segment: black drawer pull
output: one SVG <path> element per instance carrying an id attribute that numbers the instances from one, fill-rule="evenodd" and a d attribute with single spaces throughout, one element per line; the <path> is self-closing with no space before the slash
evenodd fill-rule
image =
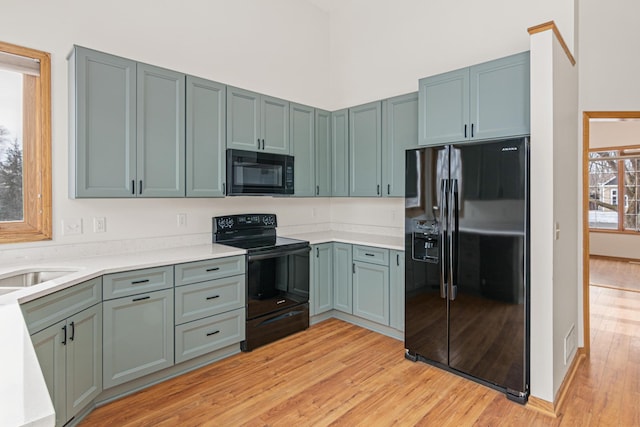
<path id="1" fill-rule="evenodd" d="M 206 272 L 218 271 L 221 268 L 219 267 L 212 267 L 214 268 L 210 268 L 206 269 Z"/>
<path id="2" fill-rule="evenodd" d="M 151 280 L 147 279 L 142 280 L 133 281 L 130 283 L 134 285 L 137 284 L 147 283 Z"/>
<path id="3" fill-rule="evenodd" d="M 206 297 L 206 300 L 212 300 L 220 297 L 220 295 L 213 295 L 215 296 Z"/>
<path id="4" fill-rule="evenodd" d="M 221 331 L 217 330 L 213 332 L 211 332 L 206 334 L 206 336 L 211 336 L 219 333 Z"/>
<path id="5" fill-rule="evenodd" d="M 144 300 L 149 299 L 150 299 L 150 296 L 145 296 L 143 297 L 135 298 L 131 301 L 135 302 Z"/>
<path id="6" fill-rule="evenodd" d="M 366 253 L 364 254 L 367 256 L 374 257 L 375 255 L 376 254 Z"/>

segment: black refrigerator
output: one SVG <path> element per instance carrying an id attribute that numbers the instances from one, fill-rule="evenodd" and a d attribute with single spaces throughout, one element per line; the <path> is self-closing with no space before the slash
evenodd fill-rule
<path id="1" fill-rule="evenodd" d="M 476 143 L 455 144 L 414 149 L 406 151 L 405 224 L 405 338 L 406 358 L 435 365 L 505 392 L 509 399 L 522 403 L 527 401 L 529 390 L 529 209 L 528 137 Z"/>

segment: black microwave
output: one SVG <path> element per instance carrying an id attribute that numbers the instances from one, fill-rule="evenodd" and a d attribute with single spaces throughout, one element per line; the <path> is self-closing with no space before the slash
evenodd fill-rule
<path id="1" fill-rule="evenodd" d="M 227 195 L 286 195 L 294 193 L 294 157 L 287 155 L 231 149 L 227 149 L 226 175 L 227 179 Z"/>

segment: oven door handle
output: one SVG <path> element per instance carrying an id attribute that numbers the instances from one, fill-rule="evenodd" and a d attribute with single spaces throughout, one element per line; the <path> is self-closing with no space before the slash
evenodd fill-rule
<path id="1" fill-rule="evenodd" d="M 289 318 L 300 315 L 304 314 L 304 310 L 293 310 L 295 311 L 290 311 L 271 318 L 261 322 L 259 326 L 263 326 L 272 323 Z"/>
<path id="2" fill-rule="evenodd" d="M 300 254 L 306 254 L 310 252 L 311 248 L 312 247 L 308 246 L 300 249 L 292 250 L 282 249 L 256 254 L 248 254 L 248 261 L 257 261 L 267 259 L 275 258 L 283 256 L 295 255 Z"/>

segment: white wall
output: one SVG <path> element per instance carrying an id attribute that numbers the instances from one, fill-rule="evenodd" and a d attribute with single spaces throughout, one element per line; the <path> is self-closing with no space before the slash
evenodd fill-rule
<path id="1" fill-rule="evenodd" d="M 640 146 L 640 120 L 616 121 L 597 121 L 591 120 L 589 127 L 589 148 L 601 148 L 627 146 Z M 589 235 L 590 242 L 589 246 L 590 254 L 597 255 L 615 257 L 640 259 L 640 235 L 634 234 L 607 233 L 605 232 L 591 232 Z"/>
<path id="2" fill-rule="evenodd" d="M 331 33 L 331 82 L 333 94 L 331 109 L 338 109 L 417 90 L 417 79 L 524 51 L 529 49 L 528 28 L 551 20 L 555 21 L 567 43 L 574 50 L 574 0 L 513 1 L 495 0 L 458 0 L 454 2 L 415 0 L 344 0 L 332 11 L 330 21 Z"/>
<path id="3" fill-rule="evenodd" d="M 2 250 L 18 249 L 99 241 L 167 236 L 211 232 L 211 216 L 223 213 L 250 211 L 260 208 L 278 213 L 282 224 L 329 223 L 329 205 L 327 199 L 287 200 L 266 198 L 257 204 L 236 199 L 114 200 L 72 200 L 68 198 L 68 93 L 66 56 L 76 44 L 302 103 L 325 108 L 330 106 L 332 93 L 329 86 L 329 19 L 327 14 L 311 4 L 297 0 L 233 0 L 137 1 L 114 0 L 107 2 L 76 0 L 3 0 L 2 5 L 2 24 L 0 28 L 0 40 L 49 52 L 52 56 L 52 73 L 53 241 L 14 245 L 3 245 Z M 84 222 L 84 234 L 77 236 L 62 236 L 62 219 L 81 218 Z M 94 216 L 107 217 L 107 233 L 93 234 L 91 221 Z M 188 213 L 187 228 L 177 228 L 176 213 Z"/>

